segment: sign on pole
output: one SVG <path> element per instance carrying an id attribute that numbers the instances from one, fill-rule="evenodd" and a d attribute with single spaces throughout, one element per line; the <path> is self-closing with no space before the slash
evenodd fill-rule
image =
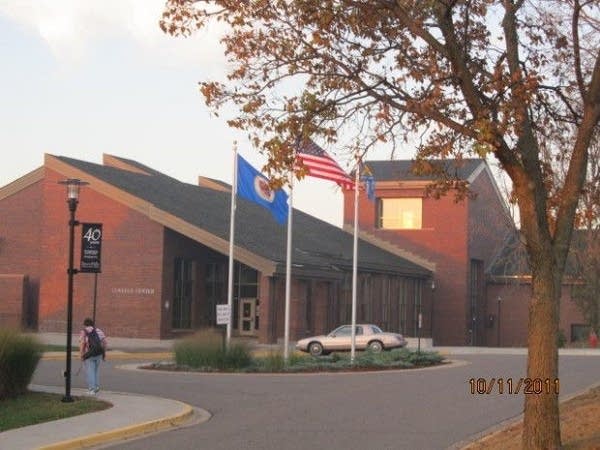
<path id="1" fill-rule="evenodd" d="M 102 224 L 98 223 L 82 223 L 81 255 L 79 272 L 96 273 L 101 273 L 101 257 L 102 235 Z"/>
<path id="2" fill-rule="evenodd" d="M 217 305 L 216 306 L 216 324 L 219 325 L 226 325 L 229 323 L 230 315 L 230 308 L 228 304 L 219 304 Z"/>

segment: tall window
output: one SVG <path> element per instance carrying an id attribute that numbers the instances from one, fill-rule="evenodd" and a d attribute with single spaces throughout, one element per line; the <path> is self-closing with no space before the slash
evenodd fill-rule
<path id="1" fill-rule="evenodd" d="M 206 296 L 206 305 L 207 309 L 206 314 L 207 320 L 207 324 L 212 326 L 216 324 L 216 304 L 224 303 L 227 298 L 227 265 L 224 263 L 218 263 L 214 262 L 206 264 L 206 278 L 205 282 Z"/>
<path id="2" fill-rule="evenodd" d="M 175 287 L 175 292 L 173 306 L 172 326 L 176 329 L 187 329 L 191 328 L 193 291 L 194 273 L 193 269 L 194 265 L 192 261 L 180 258 L 175 259 L 175 271 L 174 275 Z"/>
<path id="3" fill-rule="evenodd" d="M 378 198 L 378 227 L 384 229 L 422 229 L 422 198 Z"/>
<path id="4" fill-rule="evenodd" d="M 400 288 L 398 289 L 399 311 L 398 309 L 399 319 L 399 332 L 407 334 L 406 322 L 407 318 L 407 310 L 408 288 L 408 283 L 407 279 L 403 278 L 400 281 Z"/>
<path id="5" fill-rule="evenodd" d="M 474 259 L 471 259 L 470 264 L 470 319 L 471 323 L 469 324 L 470 332 L 470 345 L 481 345 L 483 342 L 483 335 L 482 331 L 484 311 L 484 282 L 483 278 L 484 268 L 483 261 Z"/>

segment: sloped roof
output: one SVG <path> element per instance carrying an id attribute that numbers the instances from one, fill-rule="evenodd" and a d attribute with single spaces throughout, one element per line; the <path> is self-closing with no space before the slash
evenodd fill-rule
<path id="1" fill-rule="evenodd" d="M 369 167 L 376 181 L 426 181 L 435 179 L 437 175 L 423 175 L 414 173 L 413 168 L 416 161 L 410 160 L 374 160 L 364 162 Z M 431 164 L 436 169 L 444 170 L 449 177 L 467 181 L 484 163 L 484 159 L 467 159 L 457 160 L 453 159 L 451 160 L 435 160 L 427 161 L 427 164 Z"/>
<path id="2" fill-rule="evenodd" d="M 151 204 L 156 208 L 224 240 L 229 241 L 230 211 L 230 193 L 182 182 L 132 161 L 123 160 L 142 169 L 148 174 L 138 173 L 114 167 L 100 165 L 67 157 L 57 156 L 60 161 Z M 346 270 L 352 266 L 353 237 L 339 228 L 294 208 L 293 219 L 293 252 L 292 259 L 295 273 L 300 275 L 303 271 L 332 276 L 342 269 Z M 277 268 L 275 273 L 285 273 L 287 227 L 278 224 L 266 209 L 238 196 L 236 211 L 236 228 L 235 245 L 275 263 Z M 432 273 L 427 269 L 365 241 L 359 241 L 359 270 L 403 274 L 426 278 Z"/>

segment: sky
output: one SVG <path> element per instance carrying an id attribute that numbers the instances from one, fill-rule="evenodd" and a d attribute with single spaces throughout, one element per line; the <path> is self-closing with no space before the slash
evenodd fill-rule
<path id="1" fill-rule="evenodd" d="M 198 89 L 198 81 L 224 78 L 227 66 L 219 40 L 222 31 L 216 24 L 188 38 L 174 38 L 163 34 L 158 25 L 165 0 L 104 0 L 100 2 L 76 0 L 0 0 L 0 148 L 4 157 L 0 170 L 0 187 L 43 165 L 45 152 L 100 163 L 104 153 L 132 159 L 187 183 L 196 183 L 199 175 L 215 178 L 230 183 L 232 178 L 232 150 L 234 141 L 238 142 L 239 153 L 258 169 L 266 161 L 248 142 L 244 133 L 228 128 L 225 117 L 216 117 L 209 112 Z M 335 183 L 311 178 L 295 183 L 293 206 L 336 225 L 342 225 L 343 196 Z M 343 168 L 350 168 L 350 162 L 336 157 L 335 149 L 327 148 Z M 390 157 L 382 154 L 370 157 L 382 159 Z M 406 159 L 414 149 L 406 149 Z"/>

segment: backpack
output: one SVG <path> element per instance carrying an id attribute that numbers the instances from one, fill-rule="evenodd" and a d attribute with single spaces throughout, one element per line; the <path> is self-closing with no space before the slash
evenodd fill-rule
<path id="1" fill-rule="evenodd" d="M 93 330 L 89 333 L 86 331 L 85 333 L 87 337 L 88 349 L 84 354 L 83 358 L 87 359 L 91 357 L 100 355 L 104 355 L 105 350 L 97 331 L 94 327 Z"/>

